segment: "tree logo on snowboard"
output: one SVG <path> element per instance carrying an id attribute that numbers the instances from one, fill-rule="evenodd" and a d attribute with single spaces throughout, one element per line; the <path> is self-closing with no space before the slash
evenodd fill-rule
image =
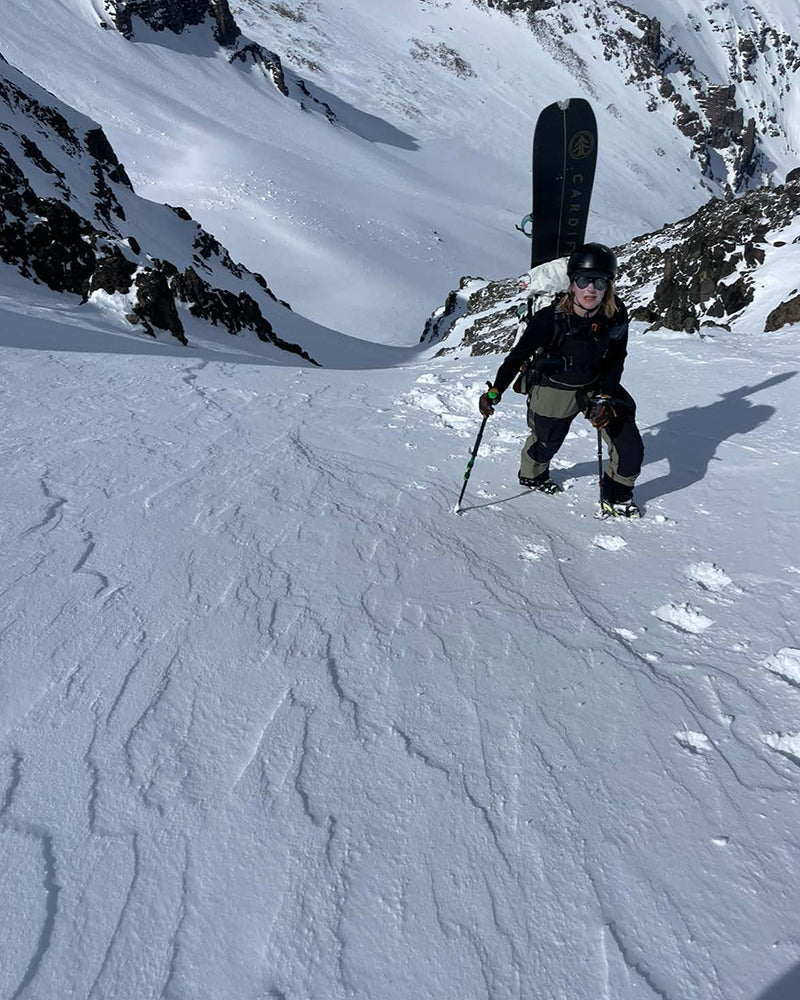
<path id="1" fill-rule="evenodd" d="M 593 153 L 595 146 L 595 140 L 593 135 L 587 131 L 582 131 L 575 134 L 570 141 L 569 146 L 569 154 L 571 158 L 578 160 L 584 159 Z"/>

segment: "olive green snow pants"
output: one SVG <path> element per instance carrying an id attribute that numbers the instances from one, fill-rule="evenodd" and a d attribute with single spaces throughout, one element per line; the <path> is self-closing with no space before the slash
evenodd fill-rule
<path id="1" fill-rule="evenodd" d="M 548 471 L 550 462 L 562 445 L 574 418 L 585 409 L 590 393 L 587 389 L 562 389 L 547 385 L 534 387 L 529 396 L 527 420 L 531 432 L 522 449 L 519 476 L 532 479 Z M 632 487 L 640 472 L 643 458 L 643 443 L 635 422 L 635 404 L 631 396 L 621 386 L 615 394 L 613 402 L 617 414 L 601 432 L 608 449 L 609 458 L 605 466 L 605 473 L 616 482 Z"/>

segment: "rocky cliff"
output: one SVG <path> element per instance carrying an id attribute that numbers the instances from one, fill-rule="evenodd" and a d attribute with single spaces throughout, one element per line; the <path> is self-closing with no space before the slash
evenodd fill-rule
<path id="1" fill-rule="evenodd" d="M 756 189 L 739 198 L 723 201 L 714 198 L 691 217 L 635 239 L 619 251 L 621 270 L 620 289 L 632 306 L 634 318 L 644 320 L 656 329 L 662 327 L 694 333 L 705 324 L 726 326 L 736 321 L 752 302 L 760 280 L 760 270 L 770 253 L 786 245 L 786 233 L 800 217 L 800 178 L 778 187 Z M 793 243 L 800 242 L 800 236 L 789 236 Z"/>
<path id="2" fill-rule="evenodd" d="M 141 24 L 156 32 L 168 31 L 177 34 L 204 24 L 211 31 L 217 44 L 228 51 L 227 58 L 231 64 L 257 67 L 266 79 L 284 96 L 296 100 L 304 110 L 320 113 L 331 122 L 336 122 L 336 115 L 328 103 L 315 95 L 311 86 L 294 73 L 285 70 L 280 54 L 244 36 L 232 12 L 227 0 L 104 0 L 108 21 L 102 22 L 104 27 L 111 26 L 128 39 L 135 39 L 137 23 Z"/>
<path id="3" fill-rule="evenodd" d="M 232 14 L 227 0 L 104 0 L 105 10 L 114 27 L 128 39 L 134 35 L 134 18 L 138 18 L 155 31 L 168 30 L 178 34 L 188 27 L 200 25 L 208 19 L 213 25 L 214 36 L 219 44 L 226 46 L 233 45 L 241 33 Z"/>

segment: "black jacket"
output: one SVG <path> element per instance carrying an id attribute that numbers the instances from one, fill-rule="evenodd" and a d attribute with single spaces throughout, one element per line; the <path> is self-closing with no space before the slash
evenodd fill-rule
<path id="1" fill-rule="evenodd" d="M 613 395 L 621 380 L 627 350 L 628 334 L 628 313 L 621 299 L 615 298 L 619 310 L 611 320 L 604 316 L 582 317 L 556 312 L 554 304 L 540 310 L 533 315 L 521 337 L 500 366 L 493 386 L 502 394 L 516 377 L 522 364 L 532 358 L 549 358 L 555 363 L 547 365 L 541 384 L 567 389 L 592 386 L 593 391 Z"/>

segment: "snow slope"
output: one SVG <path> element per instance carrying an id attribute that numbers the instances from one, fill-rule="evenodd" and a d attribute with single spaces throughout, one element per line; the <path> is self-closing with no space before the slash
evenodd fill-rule
<path id="1" fill-rule="evenodd" d="M 520 494 L 515 485 L 517 450 L 525 433 L 522 408 L 508 399 L 490 422 L 459 518 L 450 513 L 477 425 L 475 397 L 498 360 L 454 356 L 366 372 L 266 366 L 134 338 L 77 342 L 45 300 L 27 313 L 7 283 L 2 294 L 0 569 L 0 997 L 273 998 L 647 1000 L 754 1000 L 798 962 L 794 926 L 800 899 L 797 810 L 800 781 L 798 427 L 796 326 L 764 338 L 755 326 L 718 339 L 651 334 L 634 336 L 626 382 L 637 398 L 648 454 L 638 495 L 647 507 L 643 522 L 619 525 L 591 517 L 596 488 L 593 436 L 579 419 L 556 464 L 569 489 L 561 499 Z"/>
<path id="2" fill-rule="evenodd" d="M 500 359 L 412 353 L 424 320 L 460 271 L 517 274 L 526 249 L 510 231 L 527 198 L 528 140 L 536 107 L 573 90 L 575 77 L 511 17 L 467 3 L 295 4 L 305 23 L 251 2 L 236 6 L 248 34 L 284 52 L 338 108 L 339 127 L 281 97 L 257 72 L 231 65 L 201 31 L 129 41 L 96 27 L 100 3 L 5 0 L 2 51 L 9 60 L 104 127 L 142 194 L 185 205 L 234 253 L 319 326 L 329 368 L 268 364 L 247 340 L 190 335 L 191 349 L 142 337 L 99 303 L 80 308 L 0 267 L 0 882 L 0 999 L 363 1000 L 793 1000 L 800 992 L 795 920 L 800 902 L 797 809 L 800 786 L 800 548 L 795 488 L 800 474 L 797 325 L 763 336 L 764 315 L 796 285 L 795 245 L 769 255 L 752 309 L 730 332 L 696 338 L 634 329 L 625 382 L 636 397 L 648 455 L 637 495 L 647 516 L 636 525 L 595 521 L 595 438 L 579 419 L 555 464 L 568 489 L 559 499 L 521 494 L 514 481 L 524 429 L 523 408 L 509 397 L 490 422 L 459 518 L 451 513 L 478 424 L 475 399 Z M 591 85 L 613 93 L 617 112 L 600 110 L 604 148 L 593 236 L 616 241 L 687 213 L 707 197 L 683 140 L 600 60 Z M 476 77 L 457 76 L 433 59 L 450 30 Z M 675 15 L 674 35 L 696 56 L 712 36 Z M 786 25 L 794 4 L 769 2 L 773 23 Z M 665 150 L 654 173 L 650 151 L 633 134 Z M 324 66 L 306 69 L 316 38 Z M 651 3 L 660 17 L 689 6 Z M 333 330 L 376 341 L 358 348 Z"/>

